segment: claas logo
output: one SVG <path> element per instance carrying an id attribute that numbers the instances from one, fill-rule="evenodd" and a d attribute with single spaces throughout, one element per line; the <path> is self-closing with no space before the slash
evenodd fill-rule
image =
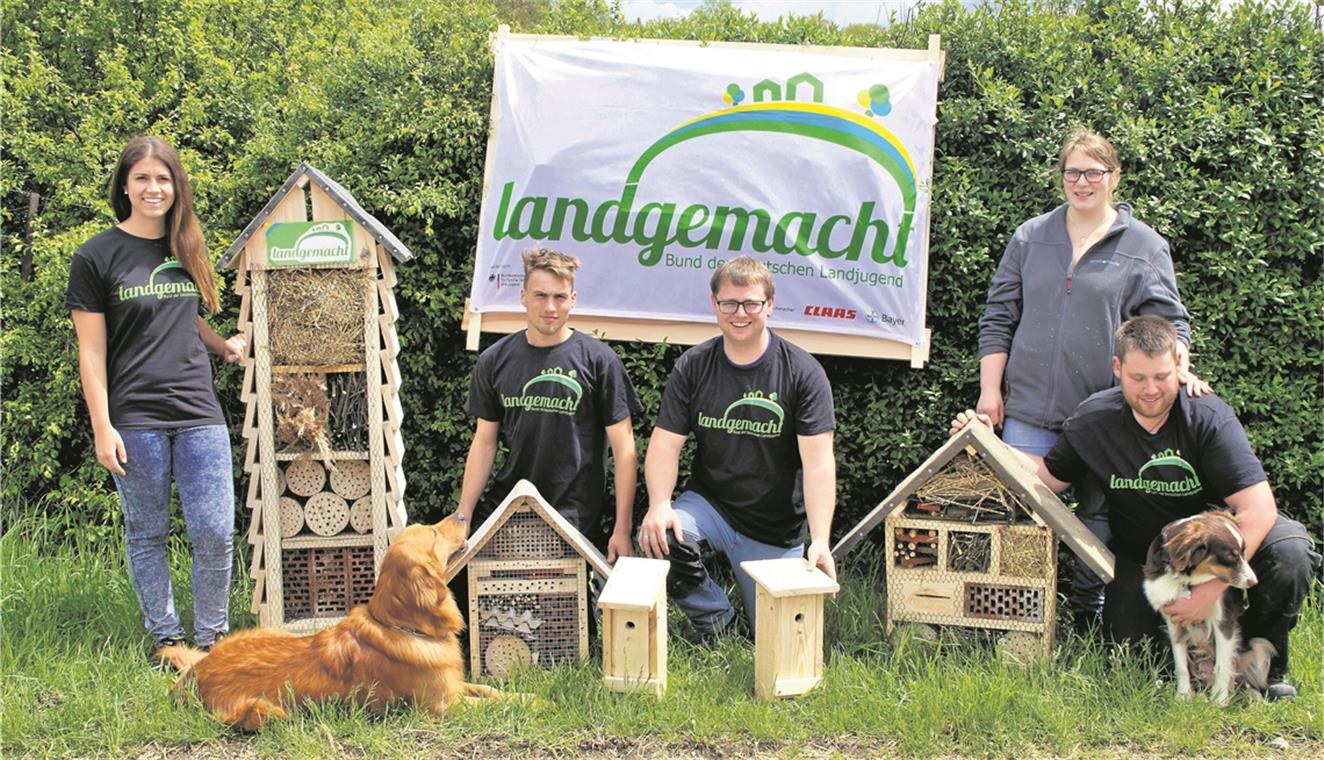
<path id="1" fill-rule="evenodd" d="M 852 320 L 856 318 L 857 314 L 856 310 L 843 308 L 813 305 L 807 305 L 803 310 L 804 315 L 812 317 L 842 319 Z"/>

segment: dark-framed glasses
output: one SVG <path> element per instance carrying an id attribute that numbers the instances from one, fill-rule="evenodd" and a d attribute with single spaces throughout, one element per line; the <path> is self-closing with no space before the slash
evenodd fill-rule
<path id="1" fill-rule="evenodd" d="M 719 312 L 725 315 L 732 315 L 736 313 L 739 308 L 743 308 L 744 312 L 748 315 L 755 315 L 760 313 L 767 302 L 766 300 L 718 300 L 716 303 Z"/>
<path id="2" fill-rule="evenodd" d="M 1081 169 L 1069 168 L 1062 171 L 1062 176 L 1065 183 L 1070 184 L 1076 183 L 1083 177 L 1091 184 L 1095 184 L 1100 182 L 1106 177 L 1115 171 L 1114 169 Z"/>

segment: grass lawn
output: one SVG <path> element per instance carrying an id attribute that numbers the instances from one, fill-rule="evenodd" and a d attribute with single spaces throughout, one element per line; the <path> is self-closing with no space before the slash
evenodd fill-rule
<path id="1" fill-rule="evenodd" d="M 521 756 L 660 757 L 845 756 L 1318 757 L 1324 754 L 1324 597 L 1317 587 L 1292 638 L 1293 680 L 1303 695 L 1293 703 L 1272 704 L 1240 698 L 1224 709 L 1202 699 L 1179 703 L 1172 684 L 1159 684 L 1147 665 L 1076 637 L 1062 636 L 1053 659 L 1026 669 L 1004 661 L 990 648 L 952 640 L 931 643 L 904 630 L 888 640 L 882 636 L 882 578 L 878 562 L 863 550 L 850 555 L 841 567 L 843 591 L 828 607 L 825 683 L 805 697 L 770 705 L 753 698 L 753 646 L 733 640 L 712 651 L 693 648 L 672 631 L 668 691 L 664 699 L 619 695 L 602 688 L 600 662 L 517 674 L 507 688 L 541 696 L 540 706 L 501 704 L 454 708 L 438 719 L 403 707 L 377 718 L 347 705 L 324 706 L 272 725 L 258 735 L 236 734 L 214 721 L 194 698 L 172 699 L 169 675 L 148 666 L 147 645 L 119 545 L 50 537 L 36 525 L 20 523 L 0 538 L 0 674 L 3 678 L 0 754 L 6 757 L 502 757 Z M 238 629 L 256 624 L 247 611 L 251 584 L 237 575 L 231 624 Z M 177 602 L 188 610 L 186 552 L 175 551 Z"/>

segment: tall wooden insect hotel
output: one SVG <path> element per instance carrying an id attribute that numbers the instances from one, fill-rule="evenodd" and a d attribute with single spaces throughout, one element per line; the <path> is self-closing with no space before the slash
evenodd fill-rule
<path id="1" fill-rule="evenodd" d="M 468 567 L 468 609 L 466 613 L 470 638 L 471 675 L 503 678 L 516 666 L 546 667 L 564 660 L 577 661 L 588 655 L 588 587 L 590 571 L 606 582 L 611 571 L 604 557 L 581 533 L 544 500 L 532 483 L 521 479 L 488 519 L 472 531 L 467 548 L 447 567 L 447 581 Z"/>
<path id="2" fill-rule="evenodd" d="M 309 630 L 332 624 L 370 598 L 388 542 L 405 526 L 402 422 L 395 295 L 395 263 L 412 260 L 412 254 L 342 187 L 306 163 L 288 179 L 220 260 L 217 269 L 236 268 L 241 299 L 239 329 L 251 336 L 241 392 L 246 409 L 242 435 L 248 440 L 245 463 L 254 590 L 252 608 L 264 625 Z"/>
<path id="3" fill-rule="evenodd" d="M 1113 555 L 1034 474 L 1024 469 L 1016 454 L 985 425 L 973 422 L 930 456 L 832 549 L 838 560 L 881 522 L 884 526 L 883 544 L 888 555 L 886 624 L 889 634 L 899 621 L 1005 632 L 998 643 L 1008 654 L 1030 657 L 1050 651 L 1055 633 L 1057 536 L 1106 581 L 1113 577 Z"/>

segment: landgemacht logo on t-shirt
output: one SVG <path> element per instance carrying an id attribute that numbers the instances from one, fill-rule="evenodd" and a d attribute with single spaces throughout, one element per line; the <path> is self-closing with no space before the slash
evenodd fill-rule
<path id="1" fill-rule="evenodd" d="M 1124 478 L 1114 474 L 1110 476 L 1109 488 L 1113 490 L 1134 490 L 1152 495 L 1185 497 L 1199 493 L 1202 489 L 1202 484 L 1193 467 L 1181 456 L 1179 451 L 1165 449 L 1152 456 L 1137 472 L 1135 478 Z"/>
<path id="2" fill-rule="evenodd" d="M 167 257 L 162 264 L 153 269 L 149 276 L 146 284 L 138 286 L 121 286 L 118 293 L 121 304 L 134 299 L 154 297 L 158 299 L 198 296 L 198 290 L 192 279 L 186 279 L 182 281 L 156 282 L 157 275 L 166 270 L 173 269 L 184 269 L 179 261 Z"/>
<path id="3" fill-rule="evenodd" d="M 760 437 L 777 437 L 781 434 L 784 417 L 784 410 L 778 402 L 778 393 L 772 392 L 765 395 L 763 391 L 756 390 L 745 394 L 739 399 L 728 405 L 720 418 L 706 415 L 701 409 L 698 413 L 697 426 L 705 428 L 719 430 L 734 435 L 744 435 Z M 739 416 L 731 416 L 734 411 Z"/>
<path id="4" fill-rule="evenodd" d="M 523 385 L 519 396 L 502 396 L 502 405 L 507 408 L 519 408 L 525 411 L 558 413 L 570 415 L 575 414 L 583 395 L 583 388 L 577 378 L 577 370 L 564 371 L 560 366 L 543 370 Z"/>

